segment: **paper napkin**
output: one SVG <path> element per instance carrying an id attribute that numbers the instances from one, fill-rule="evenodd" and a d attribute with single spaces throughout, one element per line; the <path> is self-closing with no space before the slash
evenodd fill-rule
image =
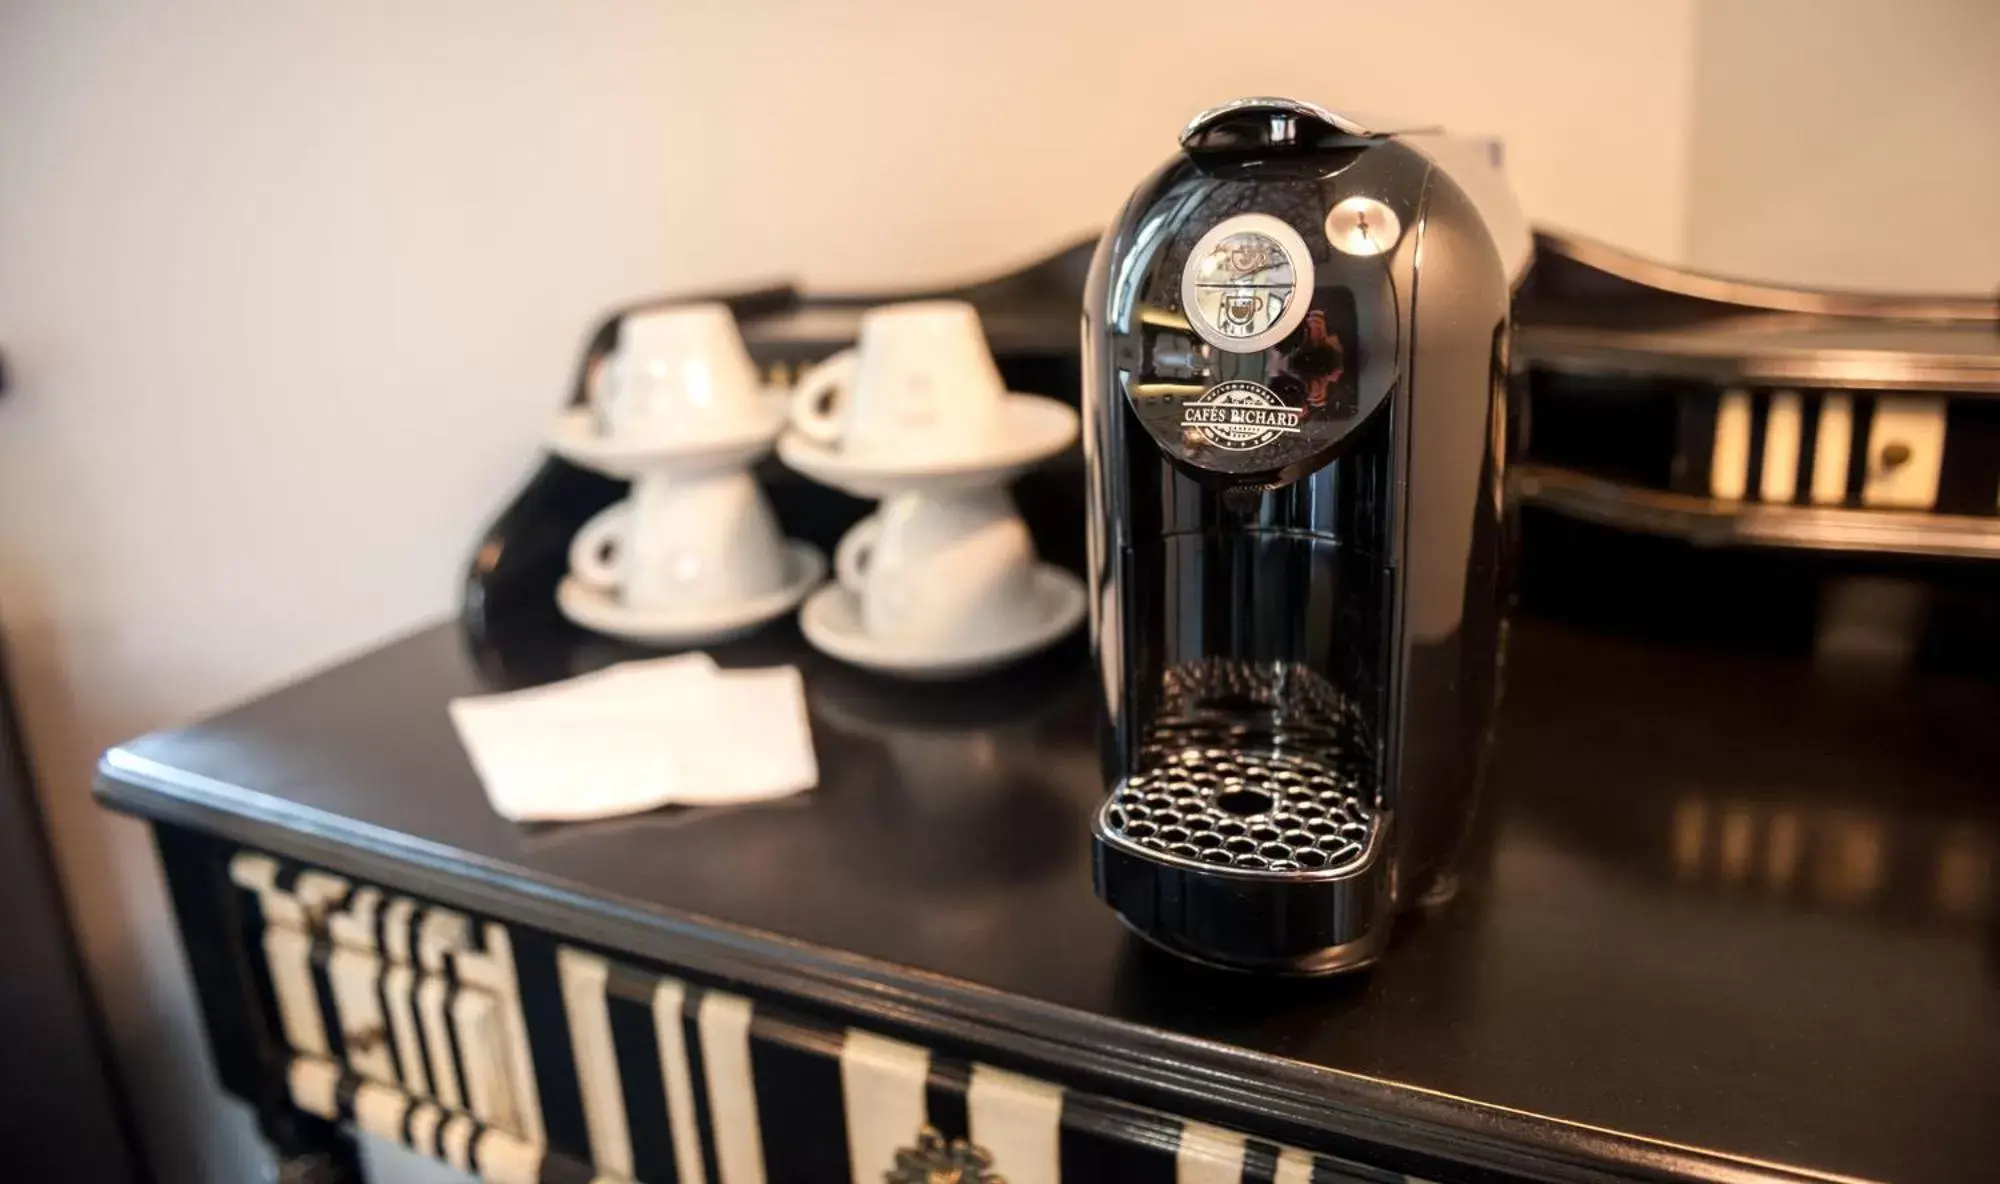
<path id="1" fill-rule="evenodd" d="M 628 663 L 559 683 L 512 692 L 454 700 L 448 706 L 453 723 L 496 812 L 515 821 L 594 819 L 649 810 L 668 804 L 717 805 L 767 800 L 813 788 L 818 779 L 800 676 L 794 667 L 723 671 L 704 653 L 663 659 Z"/>

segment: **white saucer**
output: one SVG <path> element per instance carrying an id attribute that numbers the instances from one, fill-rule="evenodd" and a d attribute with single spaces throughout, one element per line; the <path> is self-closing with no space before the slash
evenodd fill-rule
<path id="1" fill-rule="evenodd" d="M 719 641 L 744 633 L 788 612 L 825 577 L 826 561 L 817 549 L 799 540 L 785 541 L 788 582 L 783 588 L 762 596 L 725 604 L 698 608 L 644 609 L 624 606 L 614 594 L 586 585 L 573 576 L 565 576 L 557 589 L 557 604 L 565 617 L 581 627 L 629 641 L 664 647 L 683 647 Z"/>
<path id="2" fill-rule="evenodd" d="M 778 440 L 778 454 L 783 463 L 813 480 L 861 498 L 878 500 L 901 493 L 1004 484 L 1026 469 L 1065 450 L 1075 441 L 1080 423 L 1076 409 L 1044 396 L 1010 393 L 1002 401 L 1002 425 L 992 450 L 981 457 L 938 459 L 915 457 L 892 464 L 848 458 L 837 448 L 814 442 L 796 431 L 788 431 Z"/>
<path id="3" fill-rule="evenodd" d="M 1087 597 L 1083 582 L 1072 573 L 1050 564 L 1041 564 L 1035 575 L 1035 594 L 1042 608 L 1042 620 L 1027 633 L 1009 638 L 985 639 L 955 652 L 918 651 L 868 636 L 862 623 L 859 600 L 853 592 L 837 583 L 830 583 L 808 598 L 800 612 L 800 626 L 807 641 L 822 652 L 856 666 L 913 680 L 943 680 L 967 677 L 994 669 L 1054 644 L 1074 629 L 1084 615 Z"/>
<path id="4" fill-rule="evenodd" d="M 744 468 L 768 451 L 788 420 L 789 391 L 766 390 L 756 416 L 707 437 L 672 439 L 627 439 L 601 434 L 590 407 L 571 407 L 556 419 L 546 441 L 551 450 L 573 463 L 611 477 L 628 480 L 643 472 L 669 470 L 678 475 L 696 475 Z"/>

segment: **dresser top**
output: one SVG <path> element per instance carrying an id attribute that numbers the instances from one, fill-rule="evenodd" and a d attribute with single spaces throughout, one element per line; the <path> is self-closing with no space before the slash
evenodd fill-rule
<path id="1" fill-rule="evenodd" d="M 513 825 L 490 811 L 444 710 L 450 698 L 564 676 L 635 655 L 560 627 L 475 654 L 452 625 L 428 629 L 195 726 L 143 738 L 107 754 L 98 791 L 112 804 L 517 921 L 944 1041 L 991 1049 L 1194 1113 L 1206 1106 L 1275 1126 L 1415 1150 L 1414 1165 L 1462 1161 L 1578 1180 L 1601 1168 L 1656 1178 L 1823 1174 L 1938 1180 L 1987 1176 L 2000 1155 L 2000 688 L 1990 681 L 1836 672 L 1801 655 L 1654 640 L 1532 618 L 1516 621 L 1489 795 L 1457 899 L 1402 924 L 1382 966 L 1334 981 L 1274 981 L 1196 969 L 1143 947 L 1091 895 L 1087 821 L 1100 796 L 1090 665 L 1080 640 L 1010 673 L 959 686 L 908 686 L 849 671 L 808 650 L 788 623 L 714 652 L 725 665 L 798 664 L 805 676 L 822 786 L 788 802 L 558 826 Z"/>

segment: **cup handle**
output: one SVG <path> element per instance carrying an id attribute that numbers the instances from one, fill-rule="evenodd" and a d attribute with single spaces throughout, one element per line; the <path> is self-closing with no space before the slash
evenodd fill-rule
<path id="1" fill-rule="evenodd" d="M 622 545 L 626 526 L 631 514 L 630 502 L 621 502 L 604 510 L 587 522 L 573 538 L 569 553 L 570 573 L 584 584 L 603 591 L 615 591 L 619 583 L 616 554 Z"/>
<path id="2" fill-rule="evenodd" d="M 615 355 L 607 352 L 596 357 L 588 364 L 584 385 L 584 405 L 590 415 L 593 426 L 600 436 L 609 436 L 613 429 L 610 403 L 613 392 Z"/>
<path id="3" fill-rule="evenodd" d="M 842 586 L 857 596 L 863 593 L 866 581 L 866 571 L 882 529 L 882 525 L 879 515 L 871 515 L 859 522 L 840 539 L 835 551 L 835 570 L 837 579 Z"/>
<path id="4" fill-rule="evenodd" d="M 799 433 L 817 443 L 829 446 L 837 442 L 842 430 L 841 411 L 858 369 L 859 355 L 855 349 L 845 349 L 829 357 L 807 371 L 800 379 L 793 394 L 790 411 L 792 424 Z"/>

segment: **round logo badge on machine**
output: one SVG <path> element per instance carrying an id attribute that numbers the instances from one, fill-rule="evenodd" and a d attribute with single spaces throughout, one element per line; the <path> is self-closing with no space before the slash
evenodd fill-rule
<path id="1" fill-rule="evenodd" d="M 1257 383 L 1244 380 L 1232 380 L 1213 387 L 1202 398 L 1182 404 L 1182 429 L 1228 451 L 1248 451 L 1262 447 L 1286 435 L 1296 435 L 1300 430 L 1301 411 L 1288 405 L 1273 391 Z"/>
<path id="2" fill-rule="evenodd" d="M 1313 265 L 1303 237 L 1283 220 L 1267 214 L 1242 214 L 1221 221 L 1202 236 L 1189 256 L 1182 277 L 1182 304 L 1189 323 L 1198 335 L 1216 347 L 1235 353 L 1259 352 L 1283 339 L 1303 323 L 1314 287 Z"/>

